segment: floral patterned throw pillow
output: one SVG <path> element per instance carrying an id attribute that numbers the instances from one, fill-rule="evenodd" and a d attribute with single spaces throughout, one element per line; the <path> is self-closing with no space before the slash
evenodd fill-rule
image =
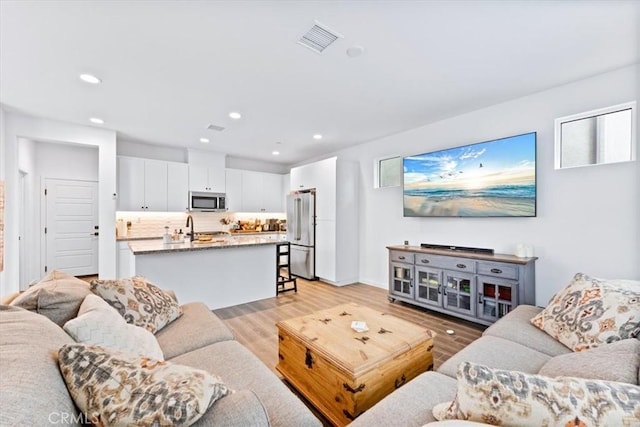
<path id="1" fill-rule="evenodd" d="M 593 278 L 578 272 L 567 287 L 555 295 L 544 310 L 531 319 L 531 323 L 574 351 L 579 351 L 628 338 L 637 338 L 640 334 L 640 281 L 606 280 Z"/>
<path id="2" fill-rule="evenodd" d="M 486 423 L 492 425 L 513 426 L 517 425 L 538 426 L 640 426 L 640 387 L 632 384 L 566 377 L 553 378 L 513 371 L 499 370 L 468 362 L 464 362 L 459 365 L 457 375 L 457 395 L 451 406 L 457 410 L 448 409 L 446 419 L 462 419 Z"/>
<path id="3" fill-rule="evenodd" d="M 149 282 L 143 277 L 135 277 L 117 280 L 93 280 L 90 285 L 91 291 L 102 298 L 119 312 L 127 322 L 147 329 L 154 334 L 168 324 L 182 315 L 182 308 L 171 295 Z"/>
<path id="4" fill-rule="evenodd" d="M 162 426 L 188 426 L 198 421 L 213 403 L 231 392 L 219 378 L 204 371 L 189 367 L 156 360 L 142 356 L 134 356 L 99 347 L 82 344 L 66 344 L 59 351 L 59 366 L 70 393 L 78 407 L 92 424 L 103 426 L 155 425 Z"/>

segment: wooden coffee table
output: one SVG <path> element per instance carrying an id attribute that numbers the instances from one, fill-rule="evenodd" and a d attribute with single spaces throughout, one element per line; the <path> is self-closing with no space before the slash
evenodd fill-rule
<path id="1" fill-rule="evenodd" d="M 433 368 L 433 357 L 432 353 L 434 333 L 426 328 L 382 312 L 351 303 L 320 311 L 305 316 L 278 322 L 279 350 L 279 362 L 276 369 L 329 420 L 335 425 L 346 425 L 391 392 L 419 374 Z M 366 321 L 369 331 L 358 333 L 351 328 L 352 321 Z"/>

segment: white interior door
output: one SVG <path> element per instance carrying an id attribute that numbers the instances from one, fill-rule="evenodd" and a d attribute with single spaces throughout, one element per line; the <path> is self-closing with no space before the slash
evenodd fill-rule
<path id="1" fill-rule="evenodd" d="M 86 181 L 45 179 L 45 207 L 46 211 L 45 238 L 46 263 L 44 270 L 49 271 L 55 268 L 76 276 L 87 275 L 93 275 L 98 273 L 98 182 Z"/>

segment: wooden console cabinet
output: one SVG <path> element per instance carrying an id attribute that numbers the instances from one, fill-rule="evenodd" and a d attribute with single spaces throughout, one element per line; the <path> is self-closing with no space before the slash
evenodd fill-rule
<path id="1" fill-rule="evenodd" d="M 504 254 L 490 254 L 432 249 L 410 246 L 389 246 L 389 299 L 402 301 L 485 325 L 490 325 L 520 304 L 535 304 L 535 263 L 536 257 L 522 258 Z"/>

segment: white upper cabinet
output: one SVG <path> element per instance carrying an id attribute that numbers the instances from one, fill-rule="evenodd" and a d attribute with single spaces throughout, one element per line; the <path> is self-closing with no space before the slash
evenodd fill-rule
<path id="1" fill-rule="evenodd" d="M 230 211 L 241 212 L 268 212 L 279 213 L 284 212 L 283 200 L 282 175 L 278 174 L 234 169 L 227 169 L 227 191 L 228 207 Z"/>
<path id="2" fill-rule="evenodd" d="M 294 168 L 290 171 L 291 181 L 291 191 L 310 189 L 316 188 L 316 214 L 318 219 L 327 220 L 336 220 L 336 190 L 337 168 L 337 158 L 334 157 L 324 160 Z"/>
<path id="3" fill-rule="evenodd" d="M 229 211 L 234 212 L 242 212 L 242 170 L 234 169 L 226 169 L 226 206 Z"/>
<path id="4" fill-rule="evenodd" d="M 118 157 L 118 189 L 119 187 L 118 209 L 124 211 L 167 211 L 167 195 L 166 191 L 167 183 L 167 173 L 166 162 L 146 159 L 126 157 Z"/>
<path id="5" fill-rule="evenodd" d="M 140 158 L 118 157 L 117 162 L 118 174 L 117 172 L 118 184 L 118 210 L 125 211 L 140 211 L 144 210 L 145 204 L 145 197 L 144 193 L 145 187 L 145 160 Z"/>
<path id="6" fill-rule="evenodd" d="M 168 202 L 167 187 L 167 162 L 155 160 L 144 160 L 144 204 L 145 210 L 154 211 L 167 211 Z"/>
<path id="7" fill-rule="evenodd" d="M 188 192 L 187 164 L 130 157 L 118 156 L 118 210 L 125 211 L 183 211 L 187 208 Z"/>
<path id="8" fill-rule="evenodd" d="M 189 190 L 195 191 L 226 193 L 226 168 L 225 170 L 226 157 L 224 154 L 212 152 L 188 149 L 189 177 Z"/>
<path id="9" fill-rule="evenodd" d="M 168 162 L 167 165 L 167 211 L 187 211 L 189 206 L 188 192 L 189 174 L 188 175 L 189 168 L 186 163 Z"/>
<path id="10" fill-rule="evenodd" d="M 224 168 L 196 166 L 189 165 L 189 189 L 192 191 L 197 191 L 223 193 L 226 193 L 226 185 L 225 170 Z"/>

